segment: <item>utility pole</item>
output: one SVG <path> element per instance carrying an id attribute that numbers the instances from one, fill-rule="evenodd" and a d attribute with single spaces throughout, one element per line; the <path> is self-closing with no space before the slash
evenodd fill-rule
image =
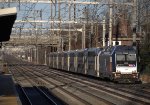
<path id="1" fill-rule="evenodd" d="M 76 21 L 76 4 L 74 2 L 74 21 Z M 75 2 L 76 0 L 73 1 Z"/>
<path id="2" fill-rule="evenodd" d="M 85 49 L 85 22 L 82 29 L 82 49 Z"/>
<path id="3" fill-rule="evenodd" d="M 136 21 L 137 23 L 136 18 L 136 0 L 134 0 L 133 3 L 133 11 L 132 20 L 132 24 L 133 38 L 133 46 L 136 46 Z"/>
<path id="4" fill-rule="evenodd" d="M 105 23 L 106 25 L 105 19 L 105 15 L 103 18 L 103 47 L 107 46 L 105 44 L 105 38 L 106 31 L 106 27 Z"/>
<path id="5" fill-rule="evenodd" d="M 40 27 L 40 31 L 39 29 L 40 32 L 37 32 L 42 35 L 42 27 L 43 25 L 41 21 Z M 39 15 L 41 20 L 42 21 L 42 10 L 43 9 L 39 10 Z"/>
<path id="6" fill-rule="evenodd" d="M 69 52 L 71 49 L 71 35 L 70 31 L 71 23 L 70 25 L 71 17 L 71 0 L 70 0 L 69 5 L 69 31 L 68 29 L 69 33 Z"/>
<path id="7" fill-rule="evenodd" d="M 110 4 L 109 2 L 110 6 L 109 4 L 109 46 L 112 46 L 112 9 L 113 5 L 112 4 L 112 0 L 109 0 Z"/>
<path id="8" fill-rule="evenodd" d="M 59 2 L 59 16 L 58 17 L 60 22 L 59 23 L 59 28 L 60 30 L 58 32 L 59 41 L 58 48 L 57 50 L 60 51 L 62 51 L 61 46 L 62 42 L 61 35 L 61 24 L 60 11 L 60 7 L 61 3 L 60 5 L 60 0 L 59 0 L 58 4 Z"/>
<path id="9" fill-rule="evenodd" d="M 54 41 L 54 30 L 51 30 L 50 35 L 51 33 L 52 41 L 52 51 L 51 52 L 55 51 L 54 50 L 54 43 L 53 45 Z M 51 2 L 51 21 L 53 21 L 53 6 Z M 53 29 L 54 22 L 51 22 L 51 29 Z"/>
<path id="10" fill-rule="evenodd" d="M 92 19 L 91 26 L 91 33 L 89 35 L 89 48 L 93 47 L 92 46 L 92 42 L 93 32 L 93 21 Z"/>
<path id="11" fill-rule="evenodd" d="M 61 38 L 61 44 L 62 42 L 61 47 L 62 50 L 61 51 L 65 50 L 64 49 L 64 40 L 65 39 Z"/>
<path id="12" fill-rule="evenodd" d="M 97 47 L 97 23 L 95 23 L 94 26 L 95 26 L 94 29 L 94 34 L 95 32 L 94 39 L 95 41 L 94 46 Z"/>
<path id="13" fill-rule="evenodd" d="M 35 44 L 36 42 L 35 49 L 35 63 L 38 64 L 38 41 L 37 30 L 37 26 L 36 22 L 35 22 L 34 23 L 34 33 L 36 41 Z M 36 10 L 35 9 L 33 14 L 35 15 L 33 15 L 34 17 L 33 16 L 34 20 L 35 21 L 36 15 L 37 13 L 38 15 L 38 11 Z"/>
<path id="14" fill-rule="evenodd" d="M 71 18 L 71 0 L 69 2 L 69 41 L 68 39 L 69 43 L 69 47 L 68 49 L 70 52 L 71 48 L 71 35 L 70 30 L 71 22 L 70 24 Z M 70 60 L 70 57 L 68 57 L 68 70 L 69 72 L 70 64 L 70 62 L 69 64 Z"/>
<path id="15" fill-rule="evenodd" d="M 95 30 L 96 36 L 96 47 L 98 47 L 99 46 L 98 41 L 99 36 L 98 33 L 98 18 L 97 16 L 96 28 L 96 32 Z"/>
<path id="16" fill-rule="evenodd" d="M 75 50 L 77 46 L 76 47 L 77 42 L 76 44 L 77 40 L 77 36 L 76 32 L 73 32 L 74 36 L 75 36 L 74 43 L 75 47 L 74 45 L 75 49 L 74 47 Z M 76 4 L 74 2 L 74 23 L 76 20 Z M 73 1 L 76 2 L 76 0 Z M 75 26 L 75 23 L 74 24 Z"/>

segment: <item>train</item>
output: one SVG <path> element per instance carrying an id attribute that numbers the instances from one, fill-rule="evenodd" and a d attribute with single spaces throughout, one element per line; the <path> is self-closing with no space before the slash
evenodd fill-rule
<path id="1" fill-rule="evenodd" d="M 114 46 L 108 46 L 105 48 L 89 48 L 77 50 L 68 51 L 56 52 L 50 52 L 47 56 L 47 64 L 49 67 L 50 68 L 68 71 L 68 72 L 72 72 L 81 74 L 89 76 L 92 76 L 97 78 L 108 79 L 115 82 L 140 82 L 139 75 L 139 73 L 137 69 L 138 64 L 137 59 L 137 55 L 136 50 L 132 47 L 134 46 L 121 45 L 118 45 Z"/>

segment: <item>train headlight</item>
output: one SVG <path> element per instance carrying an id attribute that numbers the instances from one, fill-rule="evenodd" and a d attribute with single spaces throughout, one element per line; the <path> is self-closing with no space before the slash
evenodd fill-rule
<path id="1" fill-rule="evenodd" d="M 116 72 L 120 73 L 119 69 L 118 71 L 117 69 Z"/>
<path id="2" fill-rule="evenodd" d="M 134 70 L 133 69 L 132 73 L 136 73 L 138 71 Z"/>

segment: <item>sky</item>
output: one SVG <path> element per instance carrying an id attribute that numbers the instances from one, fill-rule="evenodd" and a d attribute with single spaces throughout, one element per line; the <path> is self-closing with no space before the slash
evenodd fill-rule
<path id="1" fill-rule="evenodd" d="M 42 28 L 47 28 L 49 29 L 51 24 L 49 22 L 51 19 L 51 10 L 50 3 L 26 3 L 28 2 L 22 3 L 17 2 L 15 3 L 13 2 L 9 3 L 4 2 L 0 2 L 0 8 L 15 7 L 17 7 L 17 20 L 27 21 L 34 20 L 44 20 L 48 22 L 42 24 Z M 96 11 L 94 14 L 95 16 L 99 18 L 99 19 L 103 17 L 104 16 L 102 15 L 107 13 L 103 13 L 106 9 L 109 6 L 105 5 L 90 5 L 92 4 L 86 5 L 80 4 L 76 4 L 76 21 L 78 21 L 82 18 L 84 18 L 84 8 L 87 7 L 91 14 L 91 17 L 96 18 L 93 15 L 94 8 L 96 7 L 97 10 Z M 69 4 L 67 3 L 62 3 L 60 7 L 60 15 L 61 21 L 68 21 L 69 19 Z M 41 27 L 41 23 L 37 23 L 35 27 L 35 24 L 33 23 L 27 22 L 25 23 L 15 23 L 14 27 L 21 28 L 39 28 Z M 59 7 L 58 9 L 59 4 L 55 4 L 53 6 L 53 17 L 55 21 L 59 20 Z M 74 6 L 72 3 L 71 8 L 71 20 L 75 19 L 74 18 Z M 94 0 L 75 0 L 78 1 L 82 2 L 91 1 L 96 1 Z M 57 28 L 58 27 L 58 23 L 54 23 L 55 28 Z M 98 1 L 103 1 L 102 4 L 106 1 L 104 0 L 100 0 Z M 0 1 L 4 1 L 5 0 L 0 0 Z M 62 0 L 65 1 L 69 1 L 67 0 Z M 56 0 L 57 2 L 58 3 L 58 1 Z M 19 0 L 15 0 L 17 1 Z"/>

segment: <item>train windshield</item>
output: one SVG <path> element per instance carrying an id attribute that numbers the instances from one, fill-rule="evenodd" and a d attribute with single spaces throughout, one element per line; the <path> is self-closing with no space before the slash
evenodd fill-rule
<path id="1" fill-rule="evenodd" d="M 116 57 L 116 62 L 117 66 L 128 66 L 132 67 L 136 66 L 136 55 L 134 54 L 117 54 Z"/>

